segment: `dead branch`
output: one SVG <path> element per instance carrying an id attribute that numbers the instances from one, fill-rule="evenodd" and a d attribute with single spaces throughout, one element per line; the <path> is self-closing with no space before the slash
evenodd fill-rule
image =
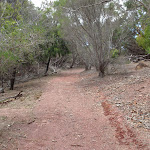
<path id="1" fill-rule="evenodd" d="M 146 4 L 139 0 L 135 0 L 140 4 L 146 9 L 147 9 L 147 10 L 149 13 L 150 15 L 150 9 Z"/>
<path id="2" fill-rule="evenodd" d="M 69 11 L 74 12 L 80 10 L 82 8 L 93 7 L 94 6 L 101 5 L 105 3 L 111 2 L 113 0 L 106 0 L 102 1 L 102 2 L 89 5 L 79 7 L 76 9 L 72 9 L 65 7 L 61 7 Z"/>
<path id="3" fill-rule="evenodd" d="M 128 60 L 129 58 L 129 61 L 137 62 L 142 60 L 145 61 L 149 61 L 150 59 L 150 54 L 146 54 L 148 55 L 133 55 L 129 56 Z"/>
<path id="4" fill-rule="evenodd" d="M 22 96 L 22 94 L 20 94 L 24 91 L 20 91 L 17 95 L 13 96 L 0 100 L 0 103 L 3 103 L 8 102 L 9 98 L 10 99 L 16 99 Z M 13 100 L 9 100 L 11 101 Z"/>

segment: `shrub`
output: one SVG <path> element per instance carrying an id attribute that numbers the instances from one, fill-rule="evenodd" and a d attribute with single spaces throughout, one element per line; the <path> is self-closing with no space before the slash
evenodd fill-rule
<path id="1" fill-rule="evenodd" d="M 114 58 L 118 58 L 119 54 L 119 50 L 117 49 L 112 49 L 111 52 L 111 57 Z"/>

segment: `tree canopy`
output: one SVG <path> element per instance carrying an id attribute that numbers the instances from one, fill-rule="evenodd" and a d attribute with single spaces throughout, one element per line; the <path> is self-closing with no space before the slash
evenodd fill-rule
<path id="1" fill-rule="evenodd" d="M 90 69 L 91 66 L 95 67 L 101 77 L 103 77 L 109 63 L 111 63 L 112 58 L 116 58 L 123 53 L 128 53 L 141 54 L 150 53 L 150 4 L 149 0 L 125 0 L 121 4 L 119 0 L 57 0 L 54 2 L 50 2 L 46 1 L 41 8 L 38 8 L 33 5 L 31 1 L 27 0 L 4 0 L 0 2 L 0 75 L 2 86 L 5 81 L 9 81 L 12 86 L 11 89 L 13 89 L 13 84 L 15 80 L 15 77 L 19 72 L 28 73 L 32 70 L 36 70 L 39 74 L 39 66 L 45 66 L 44 74 L 46 75 L 51 64 L 56 67 L 60 67 L 68 58 L 72 59 L 71 67 L 77 58 L 84 64 L 86 69 Z M 30 69 L 35 68 L 37 69 Z"/>

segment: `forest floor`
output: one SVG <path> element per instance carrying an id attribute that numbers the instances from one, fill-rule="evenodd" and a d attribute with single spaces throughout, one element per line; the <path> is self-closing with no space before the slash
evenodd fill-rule
<path id="1" fill-rule="evenodd" d="M 7 103 L 0 104 L 0 150 L 78 150 L 150 150 L 149 140 L 150 141 L 150 99 L 150 69 L 146 68 L 136 71 L 135 70 L 135 64 L 130 64 L 126 66 L 127 73 L 121 74 L 108 75 L 102 79 L 98 77 L 96 72 L 93 70 L 86 72 L 82 69 L 74 69 L 63 71 L 55 76 L 49 76 L 39 79 L 32 80 L 28 82 L 18 84 L 14 91 L 10 91 L 0 95 L 0 99 L 5 97 L 9 97 L 9 95 L 16 95 L 19 91 L 23 90 L 23 95 L 22 97 Z"/>

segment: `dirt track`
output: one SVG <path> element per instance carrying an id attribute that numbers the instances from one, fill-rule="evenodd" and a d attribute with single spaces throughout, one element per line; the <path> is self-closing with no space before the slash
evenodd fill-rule
<path id="1" fill-rule="evenodd" d="M 17 137 L 15 142 L 15 146 L 20 150 L 139 150 L 137 149 L 145 150 L 149 150 L 147 143 L 149 142 L 145 140 L 140 140 L 140 136 L 127 124 L 119 110 L 110 104 L 105 101 L 106 97 L 102 93 L 92 94 L 88 94 L 80 85 L 82 78 L 79 73 L 83 71 L 82 69 L 75 69 L 73 70 L 65 71 L 59 75 L 50 80 L 45 84 L 44 91 L 39 101 L 33 109 L 33 113 L 34 119 L 27 123 L 22 126 L 17 124 L 15 127 L 20 129 L 24 136 Z M 6 149 L 14 150 L 10 148 Z"/>

